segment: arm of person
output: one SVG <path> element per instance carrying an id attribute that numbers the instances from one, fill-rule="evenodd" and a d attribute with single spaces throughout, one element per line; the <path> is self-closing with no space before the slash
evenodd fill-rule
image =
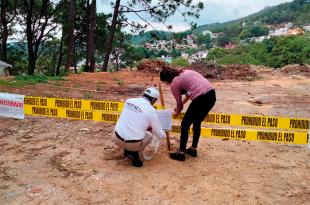
<path id="1" fill-rule="evenodd" d="M 157 136 L 162 139 L 166 137 L 166 133 L 163 130 L 158 117 L 155 111 L 151 113 L 150 112 L 151 123 L 150 121 L 152 133 L 156 135 Z"/>
<path id="2" fill-rule="evenodd" d="M 190 96 L 185 95 L 185 96 L 182 102 L 183 104 L 183 105 L 187 103 L 190 98 L 188 97 Z"/>
<path id="3" fill-rule="evenodd" d="M 182 111 L 183 107 L 182 97 L 181 92 L 180 84 L 179 80 L 175 80 L 177 81 L 173 81 L 170 85 L 170 88 L 173 95 L 175 99 L 177 104 L 176 108 L 174 108 L 174 112 L 173 115 L 177 115 Z"/>
<path id="4" fill-rule="evenodd" d="M 180 114 L 181 110 L 179 112 L 177 106 L 175 109 L 174 107 L 174 111 L 172 115 L 174 116 L 178 116 Z M 183 98 L 182 103 L 183 105 L 187 103 L 190 98 L 188 97 L 190 96 L 185 95 L 184 100 Z"/>

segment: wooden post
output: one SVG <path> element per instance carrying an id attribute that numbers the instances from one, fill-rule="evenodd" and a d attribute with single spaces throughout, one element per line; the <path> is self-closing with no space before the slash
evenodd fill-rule
<path id="1" fill-rule="evenodd" d="M 161 105 L 164 109 L 165 105 L 164 99 L 163 95 L 161 83 L 159 83 L 159 87 L 160 99 Z M 166 138 L 168 151 L 172 150 L 171 149 L 170 144 L 170 138 L 169 133 L 170 132 L 166 131 Z"/>

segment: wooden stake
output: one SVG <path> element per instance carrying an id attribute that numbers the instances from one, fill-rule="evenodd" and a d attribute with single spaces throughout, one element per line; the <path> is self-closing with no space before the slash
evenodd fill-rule
<path id="1" fill-rule="evenodd" d="M 163 95 L 161 83 L 159 83 L 159 87 L 160 99 L 161 105 L 164 109 L 165 106 L 164 97 Z M 166 138 L 168 151 L 172 150 L 171 149 L 170 144 L 170 140 L 169 131 L 166 131 Z"/>

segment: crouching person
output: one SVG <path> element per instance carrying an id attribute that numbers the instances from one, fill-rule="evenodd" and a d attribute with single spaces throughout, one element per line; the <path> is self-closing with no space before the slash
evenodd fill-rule
<path id="1" fill-rule="evenodd" d="M 156 102 L 159 97 L 159 93 L 157 89 L 152 87 L 146 89 L 142 97 L 138 98 L 131 98 L 126 100 L 125 104 L 117 123 L 115 129 L 115 135 L 112 141 L 120 147 L 124 149 L 124 155 L 128 157 L 132 162 L 132 166 L 139 167 L 143 166 L 143 152 L 145 148 L 152 140 L 153 134 L 157 136 L 162 139 L 166 137 L 165 131 L 163 131 L 154 107 L 152 105 Z"/>

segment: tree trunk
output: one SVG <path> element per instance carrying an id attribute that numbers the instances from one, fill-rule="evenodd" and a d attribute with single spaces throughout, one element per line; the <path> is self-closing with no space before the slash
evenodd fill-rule
<path id="1" fill-rule="evenodd" d="M 90 60 L 89 51 L 89 46 L 88 42 L 89 36 L 89 32 L 90 16 L 90 7 L 89 0 L 87 0 L 86 3 L 87 3 L 86 8 L 86 16 L 85 14 L 86 18 L 85 20 L 86 22 L 86 38 L 87 42 L 86 49 L 86 56 L 85 67 L 84 71 L 87 72 L 89 72 L 89 58 Z"/>
<path id="2" fill-rule="evenodd" d="M 117 24 L 117 20 L 119 12 L 120 0 L 116 0 L 112 21 L 111 27 L 110 30 L 109 35 L 106 46 L 105 54 L 104 59 L 104 63 L 102 69 L 103 71 L 107 71 L 108 64 L 111 51 L 112 51 L 113 43 L 114 38 Z"/>
<path id="3" fill-rule="evenodd" d="M 33 13 L 34 0 L 29 1 L 29 5 L 26 18 L 26 34 L 27 38 L 28 54 L 28 73 L 29 75 L 33 75 L 34 74 L 36 57 L 34 54 L 33 47 L 33 41 L 32 24 L 32 17 Z"/>
<path id="4" fill-rule="evenodd" d="M 59 52 L 59 56 L 56 69 L 56 75 L 59 75 L 60 73 L 60 68 L 62 60 L 63 54 L 63 48 L 62 50 L 63 44 L 63 40 L 64 32 L 61 37 Z"/>
<path id="5" fill-rule="evenodd" d="M 67 49 L 67 61 L 65 66 L 65 70 L 68 72 L 69 72 L 72 62 L 73 51 L 74 35 L 74 30 L 75 12 L 75 7 L 74 0 L 68 0 L 69 13 L 68 18 L 68 31 L 67 42 L 68 40 Z"/>
<path id="6" fill-rule="evenodd" d="M 74 44 L 73 51 L 73 61 L 75 74 L 77 74 L 77 69 L 76 60 L 76 56 L 75 58 L 76 54 L 76 49 L 74 48 L 76 48 Z"/>
<path id="7" fill-rule="evenodd" d="M 95 27 L 96 13 L 96 0 L 92 0 L 92 2 L 90 6 L 89 15 L 89 27 L 88 44 L 88 55 L 90 64 L 89 68 L 89 72 L 94 72 L 95 70 L 95 64 L 94 47 L 94 31 Z"/>
<path id="8" fill-rule="evenodd" d="M 4 62 L 7 62 L 7 48 L 8 30 L 8 25 L 6 17 L 7 11 L 7 0 L 0 0 L 2 1 L 1 6 L 1 23 L 3 28 L 2 39 L 2 44 L 1 53 L 2 53 L 1 57 Z"/>

